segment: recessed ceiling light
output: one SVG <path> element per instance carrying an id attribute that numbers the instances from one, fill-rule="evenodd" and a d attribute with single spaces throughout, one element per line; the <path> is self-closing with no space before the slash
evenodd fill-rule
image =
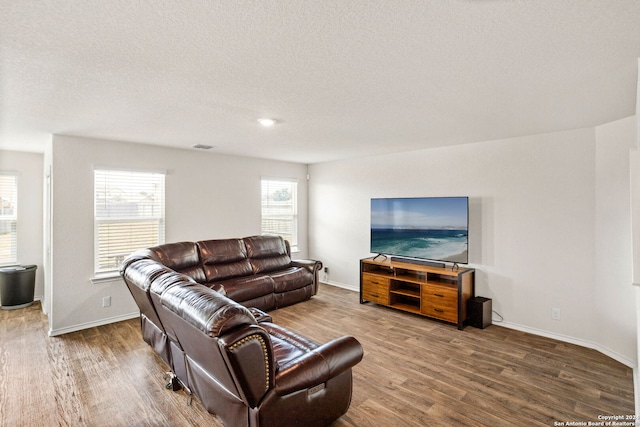
<path id="1" fill-rule="evenodd" d="M 197 149 L 208 150 L 216 147 L 214 146 L 202 144 L 195 144 L 191 146 Z"/>
<path id="2" fill-rule="evenodd" d="M 278 122 L 274 119 L 270 118 L 259 118 L 258 121 L 262 126 L 267 127 L 273 126 L 273 125 L 277 123 Z"/>

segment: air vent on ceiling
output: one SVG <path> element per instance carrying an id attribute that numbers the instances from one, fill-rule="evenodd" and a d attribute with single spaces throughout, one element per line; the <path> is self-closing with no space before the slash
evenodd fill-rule
<path id="1" fill-rule="evenodd" d="M 191 146 L 197 149 L 208 150 L 216 147 L 214 147 L 214 146 L 202 144 L 195 144 Z"/>

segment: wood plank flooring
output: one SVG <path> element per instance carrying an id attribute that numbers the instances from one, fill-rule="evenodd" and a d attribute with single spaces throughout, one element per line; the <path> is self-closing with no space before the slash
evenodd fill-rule
<path id="1" fill-rule="evenodd" d="M 349 412 L 334 423 L 334 427 L 367 426 L 552 426 L 556 423 L 598 421 L 598 415 L 625 415 L 634 413 L 632 370 L 596 351 L 493 325 L 483 330 L 468 327 L 462 332 L 452 326 L 372 304 L 359 305 L 357 293 L 322 284 L 319 294 L 309 301 L 271 312 L 275 322 L 317 341 L 323 342 L 344 335 L 353 335 L 363 344 L 365 357 L 353 370 L 353 399 Z M 205 411 L 196 398 L 189 407 L 185 393 L 165 390 L 162 375 L 167 366 L 141 338 L 138 319 L 126 321 L 56 337 L 47 337 L 47 321 L 37 303 L 28 308 L 0 312 L 0 426 L 222 426 L 217 418 Z"/>

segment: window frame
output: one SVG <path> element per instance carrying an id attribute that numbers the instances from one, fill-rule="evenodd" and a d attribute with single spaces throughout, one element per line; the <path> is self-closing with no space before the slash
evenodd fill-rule
<path id="1" fill-rule="evenodd" d="M 292 253 L 299 251 L 298 231 L 299 221 L 298 204 L 299 200 L 298 195 L 298 179 L 291 178 L 262 177 L 261 180 L 261 234 L 272 234 L 279 235 L 289 242 Z M 277 191 L 278 187 L 285 188 L 289 185 L 292 190 L 291 195 L 292 200 L 291 207 L 292 211 L 290 220 L 291 233 L 279 232 L 273 228 L 265 227 L 265 209 L 274 205 L 265 205 L 265 183 L 271 185 L 272 191 Z M 290 240 L 286 237 L 290 235 Z"/>
<path id="2" fill-rule="evenodd" d="M 6 215 L 3 213 L 4 209 L 0 203 L 0 225 L 6 221 L 8 222 L 10 230 L 8 233 L 10 234 L 9 241 L 9 257 L 5 259 L 0 258 L 0 266 L 18 265 L 18 239 L 19 223 L 18 219 L 19 201 L 19 174 L 14 171 L 1 170 L 0 173 L 0 178 L 1 180 L 13 178 L 13 191 L 8 193 L 9 202 L 12 206 L 13 210 L 12 214 Z M 0 197 L 0 202 L 5 198 Z M 7 181 L 8 186 L 12 184 Z"/>
<path id="3" fill-rule="evenodd" d="M 94 280 L 107 279 L 119 276 L 119 264 L 109 268 L 102 268 L 101 259 L 115 257 L 114 253 L 108 251 L 100 250 L 104 241 L 100 239 L 101 226 L 109 224 L 140 223 L 157 222 L 157 228 L 154 232 L 156 239 L 140 246 L 132 247 L 121 254 L 123 258 L 135 250 L 158 245 L 165 243 L 166 207 L 166 171 L 115 168 L 106 166 L 95 166 L 94 171 L 93 195 L 94 243 Z M 117 212 L 117 207 L 110 206 L 105 201 L 102 207 L 107 215 L 98 215 L 99 205 L 99 195 L 116 189 L 111 187 L 117 179 L 118 175 L 120 180 L 124 175 L 136 177 L 145 185 L 159 185 L 158 194 L 153 193 L 153 197 L 158 196 L 159 200 L 147 206 L 140 206 L 140 201 L 135 202 L 135 209 L 147 209 L 151 206 L 153 214 L 147 215 L 130 214 L 112 215 L 112 209 Z M 121 190 L 125 195 L 125 202 L 134 203 L 130 198 L 134 191 L 138 193 L 137 198 L 144 194 L 140 187 Z M 98 185 L 103 183 L 97 174 L 113 175 L 106 178 L 112 182 L 104 182 L 105 188 L 98 188 Z M 115 244 L 123 244 L 124 240 L 115 239 Z"/>

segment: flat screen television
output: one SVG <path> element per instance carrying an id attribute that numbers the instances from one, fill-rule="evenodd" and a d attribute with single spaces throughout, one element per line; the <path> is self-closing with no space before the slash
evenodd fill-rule
<path id="1" fill-rule="evenodd" d="M 421 198 L 371 198 L 371 243 L 370 248 L 371 253 L 436 261 L 468 264 L 468 197 L 425 197 Z"/>

